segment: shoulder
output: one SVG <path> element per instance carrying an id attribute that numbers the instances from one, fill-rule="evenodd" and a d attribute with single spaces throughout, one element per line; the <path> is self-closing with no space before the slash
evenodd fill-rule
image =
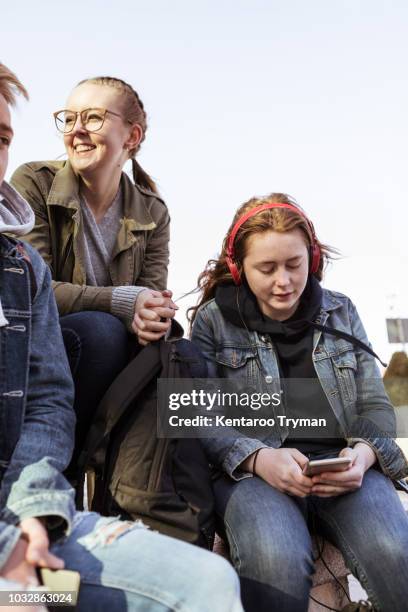
<path id="1" fill-rule="evenodd" d="M 218 332 L 222 316 L 214 299 L 213 299 L 206 302 L 197 309 L 191 329 L 191 338 L 193 342 L 197 341 L 199 344 L 201 341 L 208 342 L 210 339 L 213 343 L 214 338 L 220 335 Z"/>
<path id="2" fill-rule="evenodd" d="M 356 322 L 360 320 L 356 307 L 352 300 L 346 295 L 339 292 L 327 289 L 323 289 L 322 306 L 323 310 L 329 311 L 329 319 L 328 324 L 337 327 L 343 326 L 345 329 L 349 329 Z"/>
<path id="3" fill-rule="evenodd" d="M 164 200 L 161 196 L 146 188 L 142 187 L 134 182 L 127 173 L 123 171 L 122 174 L 122 187 L 124 187 L 125 193 L 125 197 L 128 190 L 131 195 L 135 199 L 143 206 L 149 210 L 153 207 L 167 211 L 167 207 Z"/>
<path id="4" fill-rule="evenodd" d="M 65 165 L 66 161 L 34 161 L 23 164 L 17 168 L 10 179 L 10 183 L 24 196 L 25 193 L 31 191 L 37 187 L 46 198 L 51 189 L 55 176 Z"/>
<path id="5" fill-rule="evenodd" d="M 169 220 L 169 216 L 166 204 L 162 198 L 156 194 L 135 184 L 125 172 L 122 172 L 122 178 L 121 182 L 122 190 L 122 196 L 124 200 L 124 207 L 126 215 L 134 219 L 139 223 L 148 227 L 153 222 L 152 228 L 156 225 L 166 224 Z"/>
<path id="6" fill-rule="evenodd" d="M 154 203 L 159 206 L 164 207 L 162 208 L 167 209 L 167 206 L 164 200 L 160 195 L 140 186 L 140 185 L 132 183 L 134 187 L 139 193 L 142 198 L 148 202 Z"/>
<path id="7" fill-rule="evenodd" d="M 250 348 L 255 340 L 256 333 L 242 327 L 237 326 L 226 318 L 217 304 L 215 299 L 211 299 L 200 307 L 197 312 L 193 327 L 192 339 L 198 339 L 202 338 L 206 341 L 210 340 L 219 350 L 244 349 Z"/>
<path id="8" fill-rule="evenodd" d="M 138 199 L 140 203 L 140 208 L 148 214 L 157 226 L 162 226 L 168 224 L 170 218 L 167 206 L 161 197 L 154 193 L 135 185 L 135 189 L 138 195 Z"/>
<path id="9" fill-rule="evenodd" d="M 35 176 L 48 175 L 54 177 L 57 172 L 63 168 L 66 162 L 64 161 L 31 161 L 23 164 L 17 168 L 13 174 L 12 178 L 27 175 Z"/>
<path id="10" fill-rule="evenodd" d="M 197 310 L 196 319 L 199 318 L 206 320 L 211 320 L 209 319 L 215 320 L 219 317 L 223 317 L 222 316 L 221 312 L 216 302 L 214 298 L 206 302 Z"/>
<path id="11" fill-rule="evenodd" d="M 323 308 L 328 310 L 332 310 L 340 308 L 349 308 L 350 306 L 354 306 L 352 301 L 349 297 L 342 293 L 330 289 L 322 288 L 322 304 Z"/>
<path id="12" fill-rule="evenodd" d="M 211 329 L 214 334 L 220 337 L 224 337 L 227 332 L 232 325 L 224 317 L 215 300 L 216 299 L 211 299 L 202 305 L 197 311 L 194 322 L 193 327 L 202 329 L 207 328 Z M 228 335 L 231 335 L 232 331 L 228 331 Z"/>

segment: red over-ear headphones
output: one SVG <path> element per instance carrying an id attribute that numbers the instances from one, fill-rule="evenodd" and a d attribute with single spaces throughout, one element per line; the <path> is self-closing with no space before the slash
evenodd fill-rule
<path id="1" fill-rule="evenodd" d="M 234 241 L 237 233 L 240 228 L 248 219 L 262 211 L 275 208 L 285 208 L 293 211 L 302 216 L 308 224 L 312 237 L 312 243 L 310 249 L 310 273 L 315 273 L 318 271 L 321 257 L 321 250 L 318 244 L 313 225 L 312 223 L 300 209 L 291 204 L 275 202 L 275 203 L 264 204 L 250 210 L 238 219 L 233 228 L 228 238 L 227 247 L 226 262 L 235 284 L 240 285 L 242 281 L 240 273 L 234 259 L 235 255 L 234 250 Z"/>

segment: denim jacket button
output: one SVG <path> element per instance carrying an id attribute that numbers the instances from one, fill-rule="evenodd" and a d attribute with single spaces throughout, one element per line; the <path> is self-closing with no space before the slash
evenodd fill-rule
<path id="1" fill-rule="evenodd" d="M 265 378 L 266 383 L 268 383 L 269 384 L 273 382 L 273 377 L 270 375 L 266 375 Z"/>

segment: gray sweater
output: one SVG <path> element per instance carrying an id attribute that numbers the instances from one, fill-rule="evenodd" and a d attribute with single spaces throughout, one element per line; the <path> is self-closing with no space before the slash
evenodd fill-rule
<path id="1" fill-rule="evenodd" d="M 102 219 L 98 224 L 83 195 L 80 200 L 83 218 L 84 232 L 80 239 L 83 241 L 83 248 L 85 255 L 85 265 L 87 284 L 93 286 L 112 286 L 112 281 L 109 270 L 113 251 L 123 215 L 123 209 L 121 193 L 121 189 L 119 189 L 111 205 Z M 123 320 L 130 332 L 133 318 L 136 301 L 139 294 L 146 287 L 134 286 L 121 286 L 113 288 L 112 299 L 112 314 Z"/>

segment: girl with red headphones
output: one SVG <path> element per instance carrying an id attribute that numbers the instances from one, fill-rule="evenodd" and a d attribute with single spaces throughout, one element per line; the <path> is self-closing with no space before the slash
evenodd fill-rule
<path id="1" fill-rule="evenodd" d="M 395 417 L 361 321 L 352 302 L 344 295 L 321 287 L 324 266 L 333 250 L 318 241 L 313 225 L 296 203 L 284 194 L 273 194 L 265 198 L 255 198 L 239 207 L 217 260 L 211 260 L 198 281 L 203 294 L 192 316 L 192 339 L 202 350 L 211 377 L 240 381 L 256 391 L 266 391 L 277 384 L 284 391 L 282 404 L 275 414 L 275 424 L 252 437 L 229 427 L 224 436 L 201 439 L 216 472 L 215 487 L 216 509 L 221 529 L 229 544 L 231 557 L 240 577 L 245 611 L 307 611 L 314 564 L 309 526 L 339 547 L 351 571 L 360 579 L 376 609 L 397 611 L 405 609 L 408 596 L 408 520 L 391 481 L 407 477 L 408 463 L 395 441 Z M 304 472 L 309 460 L 342 457 L 350 460 L 347 469 L 308 475 Z M 315 433 L 310 427 L 303 432 L 290 425 L 295 419 L 320 416 L 326 425 Z"/>

